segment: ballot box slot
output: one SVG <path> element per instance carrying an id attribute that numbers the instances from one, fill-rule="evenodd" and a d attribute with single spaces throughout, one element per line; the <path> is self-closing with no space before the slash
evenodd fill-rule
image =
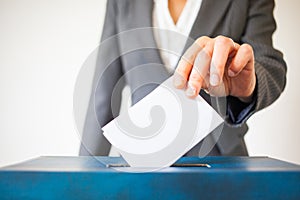
<path id="1" fill-rule="evenodd" d="M 173 167 L 203 167 L 210 168 L 212 167 L 208 164 L 200 163 L 176 163 L 170 166 Z M 130 167 L 130 165 L 126 164 L 122 164 L 114 163 L 112 164 L 108 164 L 105 166 L 109 168 L 116 167 Z"/>

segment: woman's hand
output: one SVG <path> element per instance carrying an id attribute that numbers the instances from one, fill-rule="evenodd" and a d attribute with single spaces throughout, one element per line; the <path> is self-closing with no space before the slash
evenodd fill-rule
<path id="1" fill-rule="evenodd" d="M 254 64 L 254 55 L 252 47 L 247 44 L 240 45 L 236 43 L 231 39 L 227 37 L 221 36 L 214 38 L 204 36 L 197 39 L 193 45 L 186 51 L 180 60 L 174 75 L 174 84 L 177 89 L 185 89 L 188 97 L 195 98 L 199 93 L 201 88 L 207 90 L 211 95 L 218 96 L 225 96 L 229 95 L 237 97 L 244 102 L 250 102 L 256 85 L 256 80 Z"/>

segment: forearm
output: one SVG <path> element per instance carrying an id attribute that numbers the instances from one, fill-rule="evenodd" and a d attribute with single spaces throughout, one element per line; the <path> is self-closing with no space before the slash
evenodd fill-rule
<path id="1" fill-rule="evenodd" d="M 229 117 L 233 124 L 244 123 L 253 113 L 266 107 L 273 103 L 280 95 L 284 89 L 286 82 L 286 72 L 287 68 L 282 53 L 275 49 L 274 49 L 272 41 L 272 36 L 276 28 L 276 24 L 273 16 L 274 2 L 269 0 L 262 0 L 260 1 L 251 1 L 249 9 L 249 13 L 247 25 L 245 28 L 245 33 L 241 39 L 241 43 L 246 43 L 251 45 L 253 49 L 255 62 L 254 62 L 256 78 L 256 93 L 252 99 L 245 104 L 244 103 L 232 98 L 233 97 L 228 98 L 228 113 L 235 114 L 230 116 Z M 245 110 L 249 112 L 241 118 L 240 116 L 245 112 Z M 254 104 L 253 108 L 249 110 L 249 105 Z"/>

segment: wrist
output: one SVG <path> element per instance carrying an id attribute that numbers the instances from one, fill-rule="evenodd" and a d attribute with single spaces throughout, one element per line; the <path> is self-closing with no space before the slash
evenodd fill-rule
<path id="1" fill-rule="evenodd" d="M 253 97 L 256 89 L 256 81 L 257 83 L 256 79 L 256 75 L 254 75 L 254 77 L 250 88 L 252 88 L 248 91 L 253 91 L 249 93 L 251 94 L 247 93 L 250 94 L 245 96 L 239 97 L 237 97 L 239 100 L 245 103 L 249 103 L 253 101 Z"/>
<path id="2" fill-rule="evenodd" d="M 250 96 L 246 97 L 238 97 L 238 99 L 244 103 L 249 103 L 253 101 L 253 92 Z"/>

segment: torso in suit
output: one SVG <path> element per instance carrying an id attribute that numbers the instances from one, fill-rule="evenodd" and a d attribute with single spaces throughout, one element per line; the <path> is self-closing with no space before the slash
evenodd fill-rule
<path id="1" fill-rule="evenodd" d="M 151 29 L 152 23 L 153 0 L 108 0 L 106 15 L 97 62 L 92 91 L 83 132 L 80 155 L 108 155 L 111 146 L 101 133 L 101 127 L 113 119 L 118 114 L 121 98 L 121 90 L 124 84 L 128 84 L 131 89 L 133 105 L 148 94 L 171 75 L 163 66 Z M 257 83 L 253 100 L 255 105 L 248 111 L 247 106 L 234 97 L 230 96 L 226 97 L 226 104 L 222 114 L 226 121 L 222 128 L 220 137 L 218 128 L 205 139 L 207 144 L 216 144 L 210 153 L 212 155 L 247 155 L 247 150 L 243 138 L 248 129 L 245 122 L 253 113 L 266 107 L 276 100 L 284 89 L 286 81 L 286 66 L 281 53 L 273 48 L 272 41 L 272 35 L 276 28 L 273 13 L 274 4 L 273 0 L 203 0 L 200 10 L 190 33 L 186 46 L 190 46 L 194 40 L 202 36 L 214 37 L 221 35 L 229 37 L 239 44 L 246 43 L 251 45 L 254 51 Z M 186 155 L 199 155 L 200 143 Z M 212 99 L 202 90 L 201 95 L 211 103 Z"/>

